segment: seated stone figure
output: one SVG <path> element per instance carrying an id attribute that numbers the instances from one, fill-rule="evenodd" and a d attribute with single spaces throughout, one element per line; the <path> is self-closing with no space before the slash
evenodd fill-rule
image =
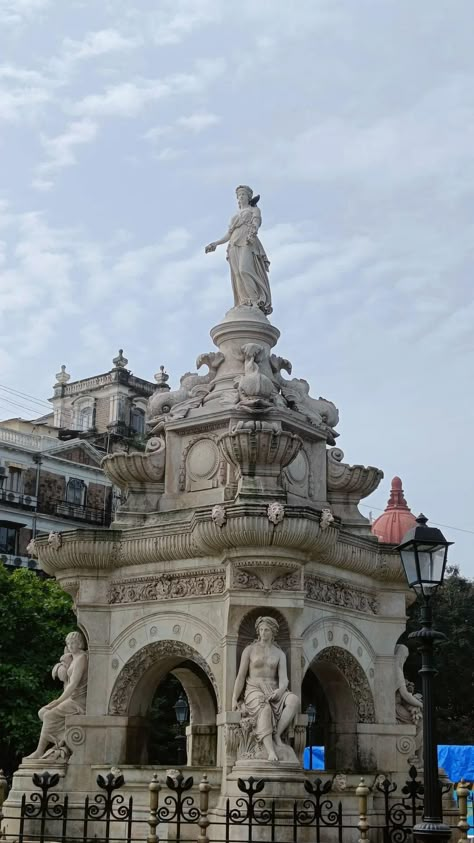
<path id="1" fill-rule="evenodd" d="M 59 662 L 54 667 L 52 672 L 53 678 L 58 678 L 62 681 L 64 686 L 62 694 L 56 699 L 41 708 L 38 713 L 42 726 L 38 745 L 35 751 L 24 760 L 48 757 L 52 760 L 66 760 L 70 753 L 64 743 L 66 728 L 66 716 L 84 714 L 86 700 L 88 659 L 82 634 L 78 631 L 69 633 L 66 638 L 66 646 L 65 651 Z M 49 744 L 53 744 L 52 748 L 47 752 Z"/>
<path id="2" fill-rule="evenodd" d="M 291 749 L 282 741 L 282 736 L 294 720 L 299 708 L 299 698 L 288 690 L 288 681 L 286 656 L 275 642 L 279 627 L 278 622 L 272 617 L 261 616 L 256 621 L 257 640 L 244 649 L 234 688 L 232 707 L 242 713 L 242 732 L 246 737 L 247 756 L 265 758 L 269 761 L 289 760 L 287 750 Z M 248 737 L 253 738 L 258 747 L 252 747 Z M 250 729 L 253 735 L 247 735 Z M 242 750 L 238 753 L 242 758 Z"/>

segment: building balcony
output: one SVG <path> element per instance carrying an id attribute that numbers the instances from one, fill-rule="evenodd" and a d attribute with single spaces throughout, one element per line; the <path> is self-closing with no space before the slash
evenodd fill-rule
<path id="1" fill-rule="evenodd" d="M 110 513 L 104 510 L 75 504 L 67 501 L 58 501 L 53 503 L 54 514 L 64 518 L 90 523 L 100 526 L 109 526 L 111 518 Z"/>
<path id="2" fill-rule="evenodd" d="M 35 510 L 37 505 L 37 498 L 33 495 L 26 495 L 22 493 L 16 492 L 6 489 L 0 489 L 0 504 L 6 504 L 18 508 L 31 510 Z"/>

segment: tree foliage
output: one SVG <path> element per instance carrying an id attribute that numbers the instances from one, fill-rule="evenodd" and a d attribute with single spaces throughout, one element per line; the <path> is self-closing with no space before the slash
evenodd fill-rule
<path id="1" fill-rule="evenodd" d="M 474 582 L 463 577 L 457 567 L 449 569 L 443 586 L 439 588 L 432 600 L 434 627 L 446 636 L 446 640 L 436 646 L 435 657 L 438 675 L 435 679 L 435 698 L 437 713 L 438 743 L 443 744 L 464 744 L 473 742 L 474 696 Z M 413 680 L 420 690 L 420 685 L 417 673 L 420 666 L 420 654 L 415 650 L 410 653 L 406 666 L 407 677 Z M 420 625 L 420 604 L 418 600 L 410 607 L 408 631 L 418 629 Z"/>
<path id="2" fill-rule="evenodd" d="M 53 579 L 41 579 L 35 572 L 25 569 L 18 569 L 11 573 L 0 563 L 0 766 L 9 774 L 16 768 L 22 757 L 35 749 L 41 725 L 37 715 L 38 709 L 60 693 L 61 687 L 51 678 L 51 668 L 63 653 L 65 635 L 77 626 L 70 598 Z"/>
<path id="3" fill-rule="evenodd" d="M 178 745 L 177 738 L 179 731 L 174 706 L 180 694 L 184 692 L 180 682 L 173 674 L 168 674 L 166 678 L 160 683 L 156 690 L 149 715 L 148 763 L 174 766 L 178 766 Z"/>

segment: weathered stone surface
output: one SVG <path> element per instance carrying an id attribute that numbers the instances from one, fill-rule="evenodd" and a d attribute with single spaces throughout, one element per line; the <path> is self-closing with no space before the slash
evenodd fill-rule
<path id="1" fill-rule="evenodd" d="M 376 468 L 344 464 L 342 450 L 333 448 L 340 414 L 331 400 L 311 397 L 308 381 L 283 376 L 292 374 L 291 362 L 273 351 L 281 334 L 269 321 L 270 293 L 263 258 L 256 241 L 259 217 L 244 200 L 229 238 L 246 226 L 255 228 L 248 244 L 230 244 L 253 256 L 254 288 L 249 295 L 236 254 L 230 263 L 236 304 L 210 332 L 217 351 L 199 356 L 196 366 L 207 365 L 209 373 L 187 372 L 171 390 L 163 368 L 157 376 L 155 392 L 149 391 L 146 452 L 113 455 L 103 462 L 109 475 L 125 496 L 112 530 L 66 531 L 55 541 L 36 537 L 34 548 L 45 570 L 54 575 L 75 598 L 78 620 L 88 637 L 89 671 L 87 709 L 82 721 L 72 723 L 67 745 L 74 748 L 65 774 L 74 791 L 88 790 L 93 764 L 145 764 L 147 760 L 147 717 L 157 685 L 171 671 L 179 679 L 190 702 L 188 749 L 199 764 L 216 763 L 223 795 L 231 793 L 237 776 L 230 770 L 237 758 L 249 775 L 261 774 L 264 765 L 276 784 L 285 763 L 302 775 L 298 764 L 304 745 L 305 716 L 298 711 L 298 697 L 310 698 L 316 678 L 327 703 L 328 721 L 326 736 L 329 763 L 347 771 L 404 770 L 416 729 L 397 722 L 394 645 L 405 628 L 407 591 L 399 557 L 390 546 L 377 544 L 357 504 L 377 486 L 383 473 Z M 281 650 L 288 673 L 292 719 L 281 746 L 274 747 L 276 734 L 285 706 L 273 714 L 271 730 L 264 735 L 245 687 L 258 666 L 246 664 L 238 698 L 248 709 L 232 712 L 235 680 L 242 652 L 252 644 L 257 616 L 279 621 Z M 261 661 L 268 671 L 265 681 L 280 683 L 274 648 Z M 120 365 L 114 371 L 117 378 L 125 375 Z"/>

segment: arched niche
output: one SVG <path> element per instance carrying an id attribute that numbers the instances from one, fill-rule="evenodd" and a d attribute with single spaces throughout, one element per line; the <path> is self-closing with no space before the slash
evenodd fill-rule
<path id="1" fill-rule="evenodd" d="M 163 640 L 148 644 L 132 656 L 124 666 L 116 680 L 110 697 L 108 714 L 127 717 L 126 756 L 122 763 L 147 763 L 147 719 L 156 690 L 165 677 L 171 673 L 179 680 L 187 696 L 190 709 L 190 722 L 187 729 L 188 741 L 188 764 L 204 764 L 211 765 L 216 763 L 216 716 L 219 709 L 219 695 L 216 680 L 206 661 L 190 646 L 179 641 Z"/>
<path id="2" fill-rule="evenodd" d="M 279 630 L 277 639 L 277 643 L 285 653 L 287 660 L 288 675 L 291 676 L 291 659 L 290 632 L 288 623 L 284 615 L 277 609 L 265 607 L 253 609 L 246 614 L 241 620 L 238 631 L 237 652 L 237 661 L 236 670 L 238 670 L 243 649 L 257 639 L 257 635 L 255 625 L 257 618 L 261 616 L 269 616 L 275 618 L 279 625 Z"/>
<path id="3" fill-rule="evenodd" d="M 318 707 L 315 695 L 319 692 L 311 680 L 315 677 L 324 697 L 325 703 L 322 714 L 324 721 L 325 767 L 329 770 L 363 770 L 363 760 L 359 757 L 357 728 L 359 723 L 375 723 L 375 709 L 372 692 L 366 675 L 360 664 L 352 654 L 340 647 L 331 646 L 322 650 L 312 661 L 305 676 L 302 689 L 304 704 L 312 702 Z"/>

